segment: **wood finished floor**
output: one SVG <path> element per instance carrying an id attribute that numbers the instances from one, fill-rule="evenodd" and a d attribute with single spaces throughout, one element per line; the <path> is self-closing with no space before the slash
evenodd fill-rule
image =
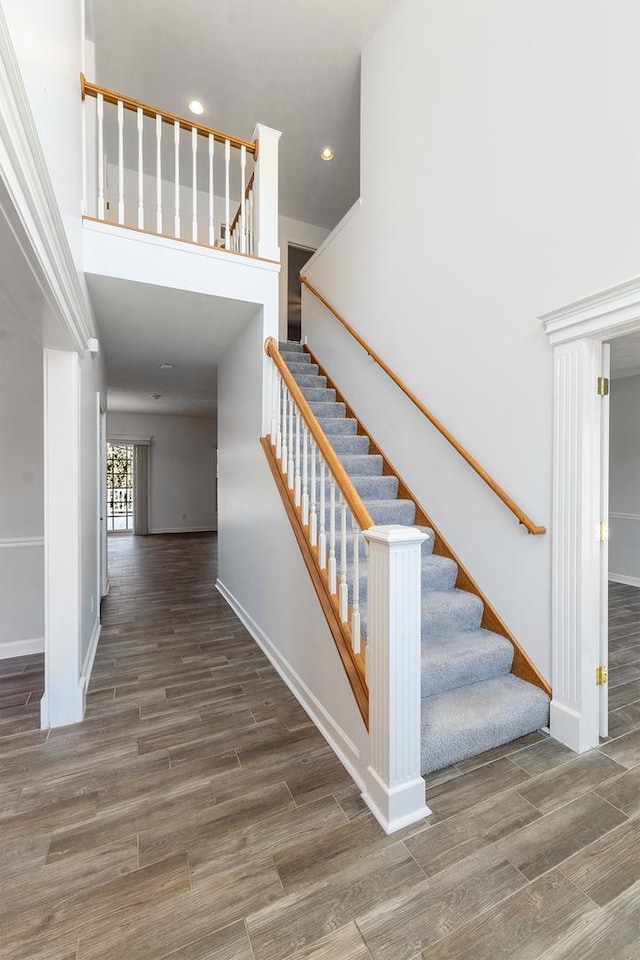
<path id="1" fill-rule="evenodd" d="M 103 627 L 83 724 L 47 733 L 37 729 L 37 702 L 42 686 L 42 659 L 0 664 L 0 956 L 5 960 L 406 960 L 419 957 L 429 960 L 636 960 L 640 955 L 640 589 L 611 585 L 611 737 L 596 751 L 579 756 L 538 733 L 429 778 L 430 820 L 387 838 L 362 803 L 354 785 L 250 637 L 215 590 L 215 536 L 112 538 L 110 541 L 111 591 L 103 609 Z"/>

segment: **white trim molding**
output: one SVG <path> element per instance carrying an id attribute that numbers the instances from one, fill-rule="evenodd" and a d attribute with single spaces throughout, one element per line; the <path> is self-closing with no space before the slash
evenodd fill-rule
<path id="1" fill-rule="evenodd" d="M 636 587 L 640 587 L 640 578 L 621 574 L 614 573 L 610 572 L 608 575 L 608 579 L 613 582 Z"/>
<path id="2" fill-rule="evenodd" d="M 609 512 L 609 519 L 620 519 L 636 521 L 640 521 L 640 514 L 623 513 L 615 512 Z"/>
<path id="3" fill-rule="evenodd" d="M 598 340 L 612 339 L 640 329 L 640 278 L 635 278 L 590 296 L 568 304 L 541 316 L 549 340 L 552 345 L 586 337 Z"/>
<path id="4" fill-rule="evenodd" d="M 86 706 L 86 696 L 90 680 L 101 632 L 101 624 L 99 618 L 97 618 L 93 628 L 92 634 L 86 654 L 78 684 L 78 702 L 76 711 L 80 719 L 84 717 Z"/>
<path id="5" fill-rule="evenodd" d="M 82 289 L 65 229 L 40 143 L 4 13 L 0 4 L 0 184 L 11 209 L 3 208 L 3 212 L 55 317 L 70 336 L 76 350 L 83 354 L 88 341 L 95 333 L 90 307 Z M 26 238 L 26 243 L 21 241 L 18 232 Z"/>
<path id="6" fill-rule="evenodd" d="M 606 616 L 602 586 L 607 575 L 606 552 L 596 536 L 596 524 L 603 519 L 603 429 L 605 409 L 596 389 L 597 378 L 603 375 L 605 342 L 640 330 L 640 278 L 634 278 L 540 316 L 554 353 L 552 585 L 552 695 L 550 728 L 552 735 L 578 752 L 598 746 L 600 702 L 594 672 L 600 661 L 601 631 Z"/>
<path id="7" fill-rule="evenodd" d="M 149 535 L 175 534 L 192 533 L 211 533 L 216 532 L 217 528 L 210 525 L 203 526 L 184 527 L 172 528 L 155 528 L 149 529 Z"/>
<path id="8" fill-rule="evenodd" d="M 45 642 L 43 637 L 39 638 L 12 641 L 0 643 L 0 660 L 5 659 L 21 657 L 44 653 Z"/>
<path id="9" fill-rule="evenodd" d="M 29 537 L 22 537 L 18 538 L 0 538 L 0 549 L 17 548 L 23 548 L 44 547 L 44 538 L 42 537 L 33 538 Z"/>
<path id="10" fill-rule="evenodd" d="M 309 716 L 361 790 L 365 791 L 365 784 L 360 770 L 361 764 L 360 752 L 353 742 L 331 716 L 287 660 L 235 597 L 219 579 L 215 586 L 273 665 L 280 676 Z"/>
<path id="11" fill-rule="evenodd" d="M 107 434 L 107 443 L 118 444 L 151 445 L 153 439 L 153 435 L 139 435 Z"/>

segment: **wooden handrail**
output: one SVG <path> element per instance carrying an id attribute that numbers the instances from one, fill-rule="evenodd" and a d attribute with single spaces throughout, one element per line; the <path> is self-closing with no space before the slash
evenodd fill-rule
<path id="1" fill-rule="evenodd" d="M 525 527 L 531 535 L 546 534 L 546 527 L 535 524 L 529 517 L 491 476 L 459 442 L 379 356 L 322 294 L 311 283 L 307 277 L 300 275 L 301 282 L 313 295 L 317 297 L 367 353 L 384 371 L 438 431 L 472 468 Z"/>
<path id="2" fill-rule="evenodd" d="M 252 142 L 197 123 L 170 113 L 145 103 L 92 83 L 86 80 L 85 76 L 81 73 L 81 85 L 82 99 L 84 100 L 87 95 L 95 97 L 101 94 L 106 102 L 117 106 L 119 102 L 123 103 L 124 108 L 135 112 L 141 108 L 144 115 L 153 119 L 159 116 L 166 122 L 171 124 L 178 123 L 181 128 L 189 132 L 193 129 L 197 130 L 198 134 L 208 138 L 212 134 L 216 141 L 222 143 L 229 141 L 230 145 L 237 148 L 243 147 L 255 157 L 257 153 L 257 142 Z"/>
<path id="3" fill-rule="evenodd" d="M 229 229 L 229 233 L 232 234 L 240 216 L 242 208 L 242 203 L 240 203 L 237 208 L 236 212 Z M 245 190 L 245 201 L 247 200 L 252 189 L 254 184 L 255 171 L 251 176 Z"/>
<path id="4" fill-rule="evenodd" d="M 361 531 L 365 531 L 374 526 L 374 522 L 344 468 L 329 443 L 309 405 L 289 369 L 281 356 L 274 338 L 270 337 L 265 341 L 265 352 L 272 359 L 281 375 L 320 452 L 332 475 L 338 485 L 353 516 Z"/>

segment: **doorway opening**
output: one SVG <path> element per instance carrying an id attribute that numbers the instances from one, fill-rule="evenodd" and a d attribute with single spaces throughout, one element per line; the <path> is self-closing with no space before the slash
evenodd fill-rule
<path id="1" fill-rule="evenodd" d="M 306 248 L 288 243 L 287 257 L 287 341 L 301 342 L 301 304 L 302 300 L 300 274 L 305 265 L 315 251 L 314 249 Z"/>
<path id="2" fill-rule="evenodd" d="M 134 491 L 133 444 L 109 442 L 107 446 L 107 533 L 133 533 L 134 525 Z"/>

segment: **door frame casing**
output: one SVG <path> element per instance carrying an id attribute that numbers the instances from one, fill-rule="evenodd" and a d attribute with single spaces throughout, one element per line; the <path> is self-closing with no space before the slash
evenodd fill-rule
<path id="1" fill-rule="evenodd" d="M 600 695 L 595 679 L 596 668 L 600 663 L 601 630 L 606 620 L 605 599 L 606 553 L 597 537 L 596 526 L 600 520 L 603 500 L 603 418 L 607 412 L 597 391 L 597 379 L 603 372 L 603 343 L 640 330 L 640 278 L 636 278 L 545 314 L 540 318 L 554 351 L 552 584 L 552 696 L 550 726 L 552 735 L 579 753 L 599 745 Z"/>

